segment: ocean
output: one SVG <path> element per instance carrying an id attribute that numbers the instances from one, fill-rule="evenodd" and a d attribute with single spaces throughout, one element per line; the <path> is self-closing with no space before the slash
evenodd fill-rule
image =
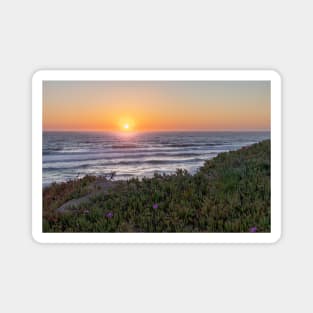
<path id="1" fill-rule="evenodd" d="M 102 175 L 116 172 L 115 180 L 124 180 L 133 177 L 151 177 L 156 173 L 174 173 L 177 168 L 182 168 L 193 174 L 202 166 L 205 160 L 213 158 L 219 153 L 238 149 L 270 138 L 270 132 L 146 132 L 134 133 L 94 132 L 43 132 L 43 186 L 47 186 L 54 182 L 62 182 L 76 178 L 80 178 L 88 174 L 93 175 Z"/>

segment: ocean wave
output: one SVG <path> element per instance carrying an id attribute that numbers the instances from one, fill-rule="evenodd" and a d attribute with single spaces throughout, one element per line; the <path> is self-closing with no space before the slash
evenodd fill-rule
<path id="1" fill-rule="evenodd" d="M 223 143 L 175 143 L 166 145 L 168 147 L 205 147 L 220 146 L 225 144 Z"/>
<path id="2" fill-rule="evenodd" d="M 134 144 L 118 144 L 116 145 L 112 145 L 111 148 L 114 149 L 124 149 L 137 148 L 141 146 Z"/>
<path id="3" fill-rule="evenodd" d="M 149 144 L 147 143 L 141 144 L 127 144 L 105 145 L 96 145 L 93 147 L 89 147 L 57 148 L 53 148 L 43 149 L 43 155 L 51 155 L 62 156 L 75 155 L 102 154 L 121 153 L 125 153 L 126 149 L 127 153 L 137 153 L 141 152 L 150 153 L 161 151 L 165 152 L 186 151 L 186 149 L 197 150 L 201 150 L 212 149 L 212 147 L 216 147 L 220 149 L 224 147 L 227 148 L 226 144 L 196 143 L 181 143 L 161 144 L 153 143 Z"/>
<path id="4" fill-rule="evenodd" d="M 167 164 L 171 165 L 176 164 L 182 164 L 198 162 L 202 162 L 205 160 L 202 158 L 191 158 L 189 159 L 183 159 L 179 160 L 169 159 L 164 160 L 164 159 L 141 160 L 125 161 L 113 162 L 115 161 L 109 162 L 105 162 L 93 164 L 82 164 L 74 166 L 51 166 L 43 167 L 43 170 L 49 172 L 47 171 L 68 170 L 80 169 L 89 168 L 94 168 L 94 167 L 98 168 L 107 166 L 110 167 L 123 166 L 146 165 L 158 165 Z"/>
<path id="5" fill-rule="evenodd" d="M 184 152 L 178 153 L 173 151 L 172 153 L 168 152 L 164 152 L 150 153 L 150 152 L 134 154 L 113 154 L 109 156 L 107 155 L 101 155 L 97 156 L 91 155 L 86 155 L 83 158 L 77 154 L 76 157 L 65 158 L 61 158 L 57 157 L 53 159 L 45 159 L 44 162 L 45 164 L 56 163 L 70 163 L 82 161 L 89 161 L 108 160 L 112 159 L 116 160 L 128 158 L 126 159 L 134 159 L 146 157 L 180 157 L 180 158 L 184 157 L 207 156 L 218 153 L 216 151 L 208 152 Z"/>

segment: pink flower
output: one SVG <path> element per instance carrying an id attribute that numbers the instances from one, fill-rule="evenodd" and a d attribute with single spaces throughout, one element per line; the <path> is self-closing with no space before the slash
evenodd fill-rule
<path id="1" fill-rule="evenodd" d="M 113 212 L 108 212 L 105 216 L 110 219 L 111 218 L 113 217 Z"/>

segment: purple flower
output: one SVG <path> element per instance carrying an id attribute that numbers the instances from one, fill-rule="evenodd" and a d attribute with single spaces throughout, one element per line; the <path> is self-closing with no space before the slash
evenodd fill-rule
<path id="1" fill-rule="evenodd" d="M 154 208 L 152 209 L 158 209 L 158 204 L 156 203 L 154 203 L 152 207 Z"/>
<path id="2" fill-rule="evenodd" d="M 106 217 L 110 219 L 111 218 L 113 217 L 113 212 L 107 212 L 109 213 L 105 214 Z"/>
<path id="3" fill-rule="evenodd" d="M 257 227 L 251 227 L 249 230 L 249 232 L 253 233 L 257 232 Z"/>

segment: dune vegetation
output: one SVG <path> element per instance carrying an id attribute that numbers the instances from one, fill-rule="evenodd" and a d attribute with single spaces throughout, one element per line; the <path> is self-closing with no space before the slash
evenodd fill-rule
<path id="1" fill-rule="evenodd" d="M 207 160 L 195 175 L 190 175 L 186 170 L 178 169 L 174 175 L 158 175 L 140 180 L 134 178 L 127 181 L 113 181 L 103 177 L 90 176 L 60 184 L 55 183 L 43 190 L 43 232 L 50 232 L 270 232 L 271 193 L 270 182 L 270 141 L 266 140 L 257 144 L 234 151 L 220 154 L 212 160 Z"/>

